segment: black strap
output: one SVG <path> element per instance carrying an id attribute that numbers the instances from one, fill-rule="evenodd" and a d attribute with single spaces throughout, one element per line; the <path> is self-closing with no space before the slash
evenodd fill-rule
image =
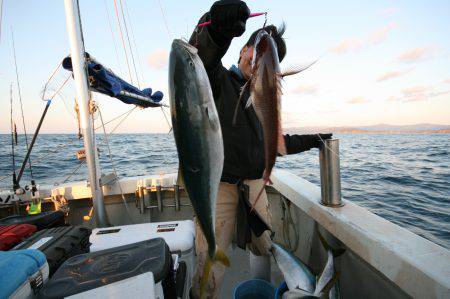
<path id="1" fill-rule="evenodd" d="M 256 210 L 251 210 L 251 205 L 249 201 L 249 186 L 243 183 L 240 179 L 237 184 L 239 200 L 238 204 L 237 217 L 237 226 L 236 230 L 237 236 L 236 238 L 237 246 L 242 249 L 246 250 L 246 244 L 251 243 L 251 231 L 258 237 L 260 237 L 264 231 L 271 229 Z"/>

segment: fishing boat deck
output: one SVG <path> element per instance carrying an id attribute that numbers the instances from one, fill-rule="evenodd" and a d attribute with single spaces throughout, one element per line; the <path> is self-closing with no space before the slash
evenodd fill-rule
<path id="1" fill-rule="evenodd" d="M 222 287 L 220 293 L 220 298 L 233 298 L 233 292 L 235 287 L 241 282 L 253 278 L 251 275 L 250 270 L 249 253 L 245 251 L 238 248 L 234 248 L 229 250 L 229 257 L 232 262 L 230 267 L 226 270 Z M 279 270 L 278 267 L 271 257 L 271 283 L 277 288 L 283 280 L 282 274 Z"/>
<path id="2" fill-rule="evenodd" d="M 300 239 L 294 254 L 316 274 L 320 273 L 326 261 L 326 253 L 318 237 L 319 231 L 333 247 L 346 250 L 343 254 L 335 259 L 335 268 L 340 274 L 339 279 L 341 298 L 450 298 L 450 251 L 386 220 L 351 202 L 345 201 L 345 206 L 341 208 L 330 208 L 319 204 L 321 188 L 287 171 L 275 170 L 272 177 L 273 185 L 267 189 L 272 217 L 272 227 L 275 233 L 275 241 L 285 244 L 287 236 L 283 236 L 287 208 L 282 205 L 288 202 L 292 219 L 289 236 L 290 240 Z M 176 174 L 171 175 L 125 178 L 120 180 L 120 187 L 115 183 L 103 187 L 107 214 L 114 225 L 192 219 L 194 213 L 184 192 L 180 191 L 180 200 L 178 208 L 174 200 L 174 185 Z M 89 188 L 85 181 L 57 186 L 41 187 L 39 193 L 40 198 L 47 198 L 44 209 L 54 209 L 54 203 L 48 198 L 62 196 L 69 201 L 70 212 L 67 221 L 73 225 L 84 225 L 95 227 L 94 221 L 84 221 L 83 216 L 87 215 L 92 206 Z M 231 298 L 235 286 L 240 282 L 251 278 L 250 271 L 249 253 L 237 248 L 228 251 L 232 264 L 226 272 L 220 298 Z M 272 258 L 272 284 L 277 287 L 282 279 L 277 267 Z M 163 207 L 157 208 L 158 189 L 155 185 L 164 187 L 160 197 Z M 1 214 L 11 213 L 13 205 L 5 206 Z M 124 193 L 128 204 L 126 209 L 120 195 L 120 189 Z"/>

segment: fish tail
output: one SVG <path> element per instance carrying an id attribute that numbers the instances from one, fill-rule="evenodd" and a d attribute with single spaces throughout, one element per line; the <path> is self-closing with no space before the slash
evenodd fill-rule
<path id="1" fill-rule="evenodd" d="M 345 249 L 341 248 L 333 248 L 326 240 L 320 232 L 321 231 L 316 231 L 318 232 L 318 236 L 321 243 L 325 249 L 327 251 L 331 251 L 333 255 L 333 257 L 337 257 L 341 255 L 345 252 Z"/>
<path id="2" fill-rule="evenodd" d="M 215 255 L 215 261 L 216 261 L 227 267 L 230 267 L 230 263 L 231 265 L 229 258 L 227 256 L 224 251 L 218 248 Z"/>
<path id="3" fill-rule="evenodd" d="M 218 262 L 227 267 L 229 267 L 231 263 L 224 251 L 218 248 L 216 251 L 213 259 L 212 260 L 208 254 L 206 261 L 204 265 L 203 271 L 200 283 L 200 298 L 203 298 L 203 294 L 206 286 L 208 282 L 209 275 L 212 267 L 214 263 Z"/>

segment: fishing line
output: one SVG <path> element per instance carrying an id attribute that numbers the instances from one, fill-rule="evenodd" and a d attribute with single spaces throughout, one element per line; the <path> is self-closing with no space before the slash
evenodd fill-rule
<path id="1" fill-rule="evenodd" d="M 10 28 L 12 41 L 13 53 L 15 69 L 16 78 L 18 90 L 19 99 L 20 103 L 21 113 L 23 126 L 26 144 L 27 152 L 29 148 L 25 120 L 23 109 L 23 106 L 21 92 L 20 84 L 19 79 L 17 63 L 15 45 L 14 40 L 14 36 L 12 26 Z M 31 156 L 28 157 L 28 158 L 30 174 L 31 179 L 33 179 L 32 165 Z"/>
<path id="2" fill-rule="evenodd" d="M 325 142 L 322 138 L 319 133 L 316 133 L 316 134 L 320 139 L 326 149 L 327 148 L 333 155 L 334 153 L 335 157 L 339 158 L 339 155 L 333 151 L 330 147 L 327 146 Z"/>
<path id="3" fill-rule="evenodd" d="M 13 97 L 12 82 L 10 85 L 10 110 L 11 130 L 11 144 L 12 162 L 12 166 L 13 172 L 12 170 L 13 176 L 13 188 L 15 187 L 16 183 L 16 170 L 15 157 L 15 153 L 14 142 L 15 144 L 14 138 L 14 134 L 13 113 Z"/>
<path id="4" fill-rule="evenodd" d="M 40 98 L 44 101 L 46 101 L 45 98 L 45 94 L 47 87 L 50 83 L 50 82 L 56 74 L 60 67 L 61 67 L 62 63 L 61 61 L 54 70 L 50 76 L 45 84 L 42 93 L 42 97 Z"/>
<path id="5" fill-rule="evenodd" d="M 161 105 L 161 110 L 163 114 L 167 124 L 169 128 L 169 134 L 172 129 L 172 126 L 168 119 L 162 106 Z"/>

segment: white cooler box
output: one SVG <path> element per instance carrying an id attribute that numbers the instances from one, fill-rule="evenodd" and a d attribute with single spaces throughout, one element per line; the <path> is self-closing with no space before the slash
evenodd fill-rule
<path id="1" fill-rule="evenodd" d="M 193 274 L 194 260 L 194 245 L 195 229 L 193 221 L 188 220 L 182 221 L 159 222 L 130 225 L 93 229 L 89 240 L 91 244 L 90 248 L 90 252 L 94 252 L 102 250 L 130 244 L 155 238 L 163 238 L 169 247 L 170 251 L 179 255 L 179 261 L 185 261 L 187 268 L 187 274 L 186 279 L 189 281 Z"/>
<path id="2" fill-rule="evenodd" d="M 67 297 L 67 299 L 81 299 L 104 298 L 116 299 L 129 298 L 137 298 L 160 299 L 165 298 L 159 283 L 159 290 L 155 284 L 152 272 L 148 272 L 137 276 L 132 277 L 119 281 L 97 288 L 93 289 Z"/>

